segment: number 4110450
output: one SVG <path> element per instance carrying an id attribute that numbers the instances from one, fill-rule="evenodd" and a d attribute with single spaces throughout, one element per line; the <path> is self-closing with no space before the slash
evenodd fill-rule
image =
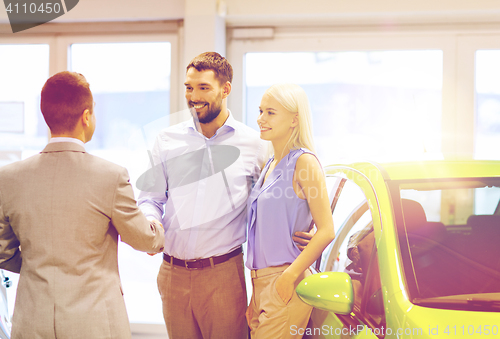
<path id="1" fill-rule="evenodd" d="M 9 3 L 6 9 L 7 13 L 12 14 L 10 13 L 20 14 L 18 13 L 25 14 L 29 14 L 44 13 L 48 14 L 55 13 L 57 14 L 61 12 L 61 5 L 58 3 L 43 3 L 39 5 L 35 3 L 27 3 L 21 4 L 17 3 L 13 5 Z"/>
<path id="2" fill-rule="evenodd" d="M 448 326 L 444 329 L 443 333 L 450 335 L 478 335 L 498 335 L 499 330 L 497 325 L 492 325 L 476 326 L 472 325 L 466 326 L 463 325 L 458 327 L 456 326 Z"/>

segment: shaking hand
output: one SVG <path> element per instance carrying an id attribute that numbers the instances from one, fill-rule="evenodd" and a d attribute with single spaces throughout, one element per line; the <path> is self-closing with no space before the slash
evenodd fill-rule
<path id="1" fill-rule="evenodd" d="M 164 232 L 164 229 L 162 223 L 157 220 L 152 218 L 153 219 L 148 219 L 151 221 L 149 222 L 155 225 L 157 230 L 158 231 Z M 147 253 L 148 255 L 153 256 L 157 254 L 157 253 L 161 253 L 163 250 L 163 246 L 160 250 L 160 252 L 154 253 Z M 151 227 L 153 227 L 152 225 Z"/>

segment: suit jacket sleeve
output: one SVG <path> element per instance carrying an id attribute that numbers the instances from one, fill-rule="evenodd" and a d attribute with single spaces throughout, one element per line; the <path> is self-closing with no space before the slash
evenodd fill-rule
<path id="1" fill-rule="evenodd" d="M 132 187 L 130 183 L 127 170 L 123 168 L 118 177 L 115 194 L 111 214 L 111 222 L 117 230 L 121 237 L 122 241 L 128 244 L 137 250 L 147 252 L 159 252 L 163 251 L 164 241 L 164 234 L 162 228 L 150 223 L 137 206 L 134 196 Z"/>
<path id="2" fill-rule="evenodd" d="M 2 193 L 0 190 L 0 268 L 8 270 L 16 273 L 20 272 L 22 261 L 20 247 L 20 243 L 12 229 L 7 216 L 5 217 L 2 202 Z"/>

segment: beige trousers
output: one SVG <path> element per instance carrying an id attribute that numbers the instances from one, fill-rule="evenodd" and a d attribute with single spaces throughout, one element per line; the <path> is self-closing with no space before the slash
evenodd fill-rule
<path id="1" fill-rule="evenodd" d="M 301 301 L 295 291 L 290 301 L 286 305 L 279 295 L 275 287 L 276 280 L 289 265 L 285 265 L 255 270 L 251 271 L 253 290 L 252 298 L 250 302 L 251 312 L 250 324 L 251 338 L 275 339 L 282 338 L 301 338 L 298 332 L 303 333 L 308 323 L 310 315 L 312 311 L 312 307 Z M 300 281 L 311 274 L 308 268 L 297 280 L 295 286 L 296 287 Z"/>
<path id="2" fill-rule="evenodd" d="M 245 314 L 247 302 L 243 264 L 243 254 L 239 254 L 225 262 L 214 266 L 201 269 L 189 269 L 173 265 L 163 260 L 158 276 L 157 282 L 163 305 L 163 313 L 169 339 L 177 339 L 181 338 L 192 339 L 246 339 L 248 335 L 248 328 L 246 323 Z"/>

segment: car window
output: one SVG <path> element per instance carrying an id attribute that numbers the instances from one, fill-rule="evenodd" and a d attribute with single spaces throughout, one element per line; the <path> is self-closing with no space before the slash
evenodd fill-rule
<path id="1" fill-rule="evenodd" d="M 371 215 L 368 210 L 364 211 L 364 205 L 360 206 L 358 206 L 358 210 L 363 209 L 360 214 L 362 215 L 355 221 L 350 229 L 347 233 L 340 245 L 336 261 L 333 264 L 332 271 L 351 271 L 353 274 L 358 273 L 362 273 L 362 268 L 357 247 L 357 246 L 373 229 L 371 219 Z"/>
<path id="2" fill-rule="evenodd" d="M 343 181 L 337 191 L 333 192 L 336 196 L 337 199 L 332 216 L 336 235 L 335 236 L 335 240 L 323 251 L 323 264 L 321 270 L 324 271 L 335 271 L 334 266 L 338 265 L 337 261 L 341 243 L 351 229 L 368 208 L 366 202 L 366 198 L 360 188 L 350 180 L 342 179 Z M 335 177 L 327 177 L 327 180 L 334 180 Z M 330 197 L 331 200 L 336 197 Z"/>
<path id="3" fill-rule="evenodd" d="M 491 310 L 492 300 L 500 299 L 500 215 L 500 179 L 487 178 L 483 180 L 448 182 L 418 183 L 413 189 L 410 184 L 401 184 L 399 205 L 401 206 L 403 218 L 398 224 L 402 249 L 402 253 L 408 253 L 408 258 L 404 261 L 406 280 L 412 282 L 410 290 L 411 298 L 414 303 L 430 307 L 475 310 Z M 474 303 L 467 302 L 470 298 L 489 301 Z"/>

